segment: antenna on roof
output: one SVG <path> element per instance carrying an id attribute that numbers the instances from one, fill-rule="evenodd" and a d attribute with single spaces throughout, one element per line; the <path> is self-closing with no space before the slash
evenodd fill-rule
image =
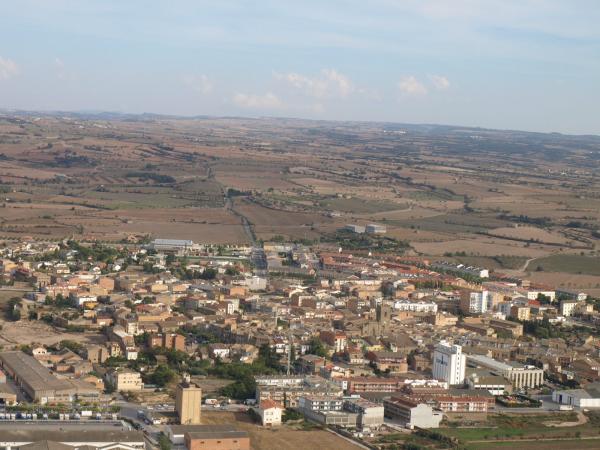
<path id="1" fill-rule="evenodd" d="M 292 344 L 293 346 L 292 336 L 291 332 L 289 333 L 288 334 L 288 345 L 287 364 L 287 368 L 286 372 L 288 377 L 290 374 L 291 360 Z"/>

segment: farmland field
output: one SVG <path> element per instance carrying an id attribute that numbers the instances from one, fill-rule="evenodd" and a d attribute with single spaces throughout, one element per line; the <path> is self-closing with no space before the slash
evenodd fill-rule
<path id="1" fill-rule="evenodd" d="M 437 258 L 461 253 L 462 261 L 556 285 L 596 287 L 600 273 L 599 254 L 600 184 L 600 140 L 593 137 L 531 134 L 505 131 L 477 130 L 479 140 L 471 140 L 472 129 L 402 125 L 403 134 L 388 133 L 391 124 L 310 121 L 285 119 L 200 118 L 194 119 L 148 118 L 129 120 L 117 115 L 63 117 L 50 114 L 30 114 L 0 115 L 0 208 L 0 238 L 17 239 L 24 236 L 55 241 L 68 237 L 109 242 L 153 238 L 186 238 L 202 243 L 248 243 L 251 238 L 241 223 L 246 219 L 254 236 L 265 241 L 279 235 L 291 240 L 320 241 L 348 223 L 386 225 L 388 236 L 409 242 L 408 253 Z M 520 272 L 528 259 L 533 259 L 526 272 Z"/>
<path id="2" fill-rule="evenodd" d="M 576 255 L 563 255 L 554 255 L 543 258 L 537 259 L 529 266 L 529 270 L 536 271 L 563 272 L 573 274 L 579 274 L 600 276 L 600 257 L 592 257 Z"/>
<path id="3" fill-rule="evenodd" d="M 598 415 L 594 412 L 585 417 L 582 413 L 567 412 L 563 413 L 523 415 L 496 415 L 490 416 L 486 427 L 478 428 L 446 428 L 438 430 L 444 435 L 458 438 L 468 449 L 507 448 L 539 449 L 546 448 L 568 448 L 566 447 L 545 447 L 544 444 L 560 445 L 561 440 L 572 443 L 577 442 L 577 449 L 581 441 L 581 448 L 597 448 L 600 443 L 600 436 L 597 426 Z M 571 426 L 552 426 L 559 424 Z"/>

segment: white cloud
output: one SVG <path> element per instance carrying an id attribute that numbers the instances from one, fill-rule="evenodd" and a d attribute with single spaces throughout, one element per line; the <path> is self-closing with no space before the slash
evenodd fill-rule
<path id="1" fill-rule="evenodd" d="M 213 84 L 207 75 L 202 74 L 200 75 L 189 75 L 184 77 L 184 82 L 195 91 L 205 95 L 210 93 L 213 89 Z"/>
<path id="2" fill-rule="evenodd" d="M 19 69 L 16 63 L 9 59 L 0 57 L 0 80 L 5 80 L 11 78 L 19 73 Z"/>
<path id="3" fill-rule="evenodd" d="M 428 91 L 424 84 L 417 79 L 416 77 L 411 75 L 403 78 L 398 82 L 398 87 L 401 93 L 409 95 L 427 95 Z"/>
<path id="4" fill-rule="evenodd" d="M 335 97 L 342 98 L 348 97 L 355 89 L 354 85 L 348 77 L 334 69 L 323 69 L 318 77 L 311 77 L 296 73 L 292 73 L 282 74 L 276 73 L 275 78 L 286 82 L 293 87 L 312 97 L 319 99 Z"/>
<path id="5" fill-rule="evenodd" d="M 259 95 L 239 93 L 235 94 L 232 101 L 237 105 L 244 108 L 263 109 L 278 109 L 284 106 L 283 104 L 277 96 L 270 92 L 269 92 L 264 95 Z"/>
<path id="6" fill-rule="evenodd" d="M 430 75 L 429 77 L 434 87 L 439 90 L 444 90 L 449 88 L 450 87 L 450 83 L 448 79 L 444 76 L 436 75 Z"/>

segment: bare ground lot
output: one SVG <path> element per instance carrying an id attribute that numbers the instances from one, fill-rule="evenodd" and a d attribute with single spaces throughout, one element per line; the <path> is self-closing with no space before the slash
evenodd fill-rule
<path id="1" fill-rule="evenodd" d="M 0 324 L 2 328 L 0 331 L 0 344 L 6 348 L 17 346 L 35 344 L 53 345 L 63 340 L 71 340 L 83 343 L 97 343 L 102 342 L 106 339 L 102 335 L 93 333 L 70 333 L 63 330 L 56 329 L 40 321 L 33 321 L 23 320 L 16 322 L 12 322 L 0 320 Z"/>
<path id="2" fill-rule="evenodd" d="M 317 429 L 303 430 L 285 425 L 275 429 L 264 428 L 250 422 L 248 415 L 244 413 L 218 412 L 202 412 L 202 420 L 203 424 L 231 424 L 240 429 L 247 431 L 250 436 L 252 450 L 273 450 L 286 449 L 295 450 L 299 449 L 312 450 L 322 449 L 355 450 L 359 447 L 329 432 Z"/>
<path id="3" fill-rule="evenodd" d="M 532 282 L 541 283 L 549 286 L 566 288 L 590 290 L 590 295 L 596 295 L 591 290 L 600 293 L 600 276 L 586 275 L 572 274 L 561 272 L 545 272 L 530 272 L 528 277 Z"/>
<path id="4" fill-rule="evenodd" d="M 23 345 L 38 344 L 52 345 L 63 340 L 71 340 L 83 343 L 97 343 L 102 342 L 106 339 L 103 335 L 94 333 L 68 333 L 63 330 L 57 329 L 41 321 L 33 321 L 23 320 L 15 322 L 5 320 L 6 306 L 9 300 L 14 297 L 21 297 L 23 292 L 11 291 L 0 289 L 0 346 L 5 349 L 16 347 Z"/>
<path id="5" fill-rule="evenodd" d="M 426 255 L 443 255 L 447 252 L 465 252 L 469 255 L 478 256 L 491 256 L 502 255 L 519 256 L 540 257 L 549 254 L 551 250 L 539 245 L 535 245 L 525 246 L 525 244 L 508 242 L 479 239 L 475 240 L 460 239 L 440 242 L 417 242 L 413 243 L 413 247 L 418 251 Z"/>
<path id="6" fill-rule="evenodd" d="M 525 226 L 520 227 L 502 228 L 491 229 L 488 234 L 506 237 L 527 240 L 533 240 L 545 243 L 561 244 L 565 244 L 569 241 L 562 236 L 548 231 L 533 227 Z"/>

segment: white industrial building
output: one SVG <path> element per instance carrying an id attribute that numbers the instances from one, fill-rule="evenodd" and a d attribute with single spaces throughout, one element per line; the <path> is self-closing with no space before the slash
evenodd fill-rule
<path id="1" fill-rule="evenodd" d="M 463 384 L 465 379 L 466 358 L 462 351 L 461 345 L 451 345 L 445 341 L 441 341 L 435 348 L 433 356 L 433 378 L 445 381 L 450 385 L 456 385 Z"/>
<path id="2" fill-rule="evenodd" d="M 404 426 L 411 429 L 416 427 L 421 428 L 438 428 L 443 418 L 443 412 L 438 410 L 434 410 L 431 406 L 425 403 L 420 403 L 403 396 L 399 396 L 384 400 L 384 413 L 386 417 L 398 422 Z"/>
<path id="3" fill-rule="evenodd" d="M 184 254 L 191 251 L 194 245 L 193 241 L 189 240 L 171 239 L 156 239 L 152 242 L 151 247 L 158 252 L 175 252 L 179 254 Z"/>
<path id="4" fill-rule="evenodd" d="M 600 408 L 600 383 L 591 383 L 583 389 L 561 390 L 554 391 L 552 395 L 553 401 L 560 404 L 583 408 Z"/>
<path id="5" fill-rule="evenodd" d="M 360 225 L 354 224 L 347 224 L 344 229 L 351 232 L 360 234 L 365 233 L 365 227 Z"/>
<path id="6" fill-rule="evenodd" d="M 375 234 L 385 234 L 387 230 L 386 226 L 372 223 L 373 224 L 368 224 L 365 228 L 366 233 Z"/>
<path id="7" fill-rule="evenodd" d="M 481 367 L 489 369 L 493 374 L 505 377 L 512 383 L 513 387 L 517 389 L 524 388 L 534 388 L 540 386 L 544 383 L 544 370 L 534 366 L 511 362 L 505 363 L 483 355 L 468 355 L 467 357 L 469 362 Z"/>

